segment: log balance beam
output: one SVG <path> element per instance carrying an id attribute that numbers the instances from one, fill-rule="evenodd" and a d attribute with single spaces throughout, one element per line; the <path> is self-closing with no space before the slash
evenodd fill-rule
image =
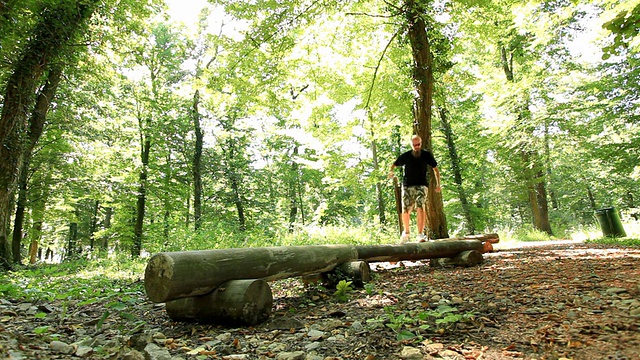
<path id="1" fill-rule="evenodd" d="M 194 321 L 253 325 L 265 321 L 271 313 L 272 295 L 267 281 L 325 273 L 337 270 L 342 273 L 355 278 L 354 284 L 369 282 L 368 262 L 436 259 L 440 258 L 455 259 L 445 265 L 465 265 L 459 254 L 473 252 L 464 256 L 473 259 L 471 266 L 481 262 L 486 243 L 498 242 L 497 233 L 460 238 L 451 238 L 430 242 L 389 245 L 321 245 L 245 248 L 157 253 L 149 259 L 145 272 L 144 284 L 148 298 L 155 303 L 165 303 L 169 316 L 176 321 Z"/>

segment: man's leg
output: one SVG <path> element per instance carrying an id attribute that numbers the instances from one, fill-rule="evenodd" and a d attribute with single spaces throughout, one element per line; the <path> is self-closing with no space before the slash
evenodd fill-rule
<path id="1" fill-rule="evenodd" d="M 426 221 L 426 212 L 424 208 L 425 207 L 418 207 L 417 210 L 417 217 L 416 215 L 417 221 L 417 226 L 418 234 L 424 234 L 424 230 Z"/>
<path id="2" fill-rule="evenodd" d="M 426 236 L 425 238 L 424 233 L 426 222 L 426 208 L 427 192 L 428 190 L 426 186 L 422 186 L 417 188 L 416 195 L 416 200 L 415 200 L 417 212 L 416 219 L 417 224 L 418 236 L 420 241 L 426 241 Z"/>
<path id="3" fill-rule="evenodd" d="M 402 220 L 404 232 L 406 235 L 410 234 L 410 211 L 403 211 L 402 216 Z"/>

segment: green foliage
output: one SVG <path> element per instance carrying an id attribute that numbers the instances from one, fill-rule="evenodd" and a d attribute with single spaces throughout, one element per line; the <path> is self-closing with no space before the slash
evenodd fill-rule
<path id="1" fill-rule="evenodd" d="M 629 43 L 637 36 L 640 30 L 640 4 L 638 4 L 630 11 L 624 10 L 620 12 L 612 19 L 603 24 L 603 28 L 609 30 L 613 35 L 613 43 L 603 48 L 603 60 L 609 59 L 612 55 L 619 54 L 621 49 L 625 49 L 629 47 Z"/>
<path id="2" fill-rule="evenodd" d="M 336 292 L 335 290 L 334 295 L 339 301 L 343 302 L 347 302 L 349 299 L 350 293 L 354 290 L 351 286 L 352 282 L 350 281 L 341 280 L 336 286 Z"/>

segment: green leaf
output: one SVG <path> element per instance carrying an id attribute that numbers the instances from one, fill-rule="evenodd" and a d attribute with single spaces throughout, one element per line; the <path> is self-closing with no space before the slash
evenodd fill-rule
<path id="1" fill-rule="evenodd" d="M 403 330 L 397 334 L 397 340 L 401 341 L 404 340 L 408 340 L 413 339 L 417 336 L 415 334 L 407 330 Z"/>
<path id="2" fill-rule="evenodd" d="M 43 312 L 40 312 L 36 314 L 33 316 L 37 319 L 42 319 L 46 318 L 47 314 Z"/>
<path id="3" fill-rule="evenodd" d="M 38 335 L 40 335 L 46 333 L 49 329 L 51 327 L 47 326 L 42 326 L 34 329 L 34 333 Z"/>
<path id="4" fill-rule="evenodd" d="M 102 326 L 106 320 L 110 313 L 109 311 L 105 311 L 100 319 L 96 325 L 96 329 L 99 330 Z"/>

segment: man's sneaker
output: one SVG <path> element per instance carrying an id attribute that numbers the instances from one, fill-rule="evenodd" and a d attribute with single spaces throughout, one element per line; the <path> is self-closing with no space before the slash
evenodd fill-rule
<path id="1" fill-rule="evenodd" d="M 428 237 L 424 234 L 419 234 L 417 237 L 417 241 L 420 242 L 424 242 L 428 241 Z"/>
<path id="2" fill-rule="evenodd" d="M 409 239 L 409 234 L 407 234 L 407 233 L 403 231 L 403 232 L 400 237 L 400 242 L 402 243 L 406 243 Z"/>

